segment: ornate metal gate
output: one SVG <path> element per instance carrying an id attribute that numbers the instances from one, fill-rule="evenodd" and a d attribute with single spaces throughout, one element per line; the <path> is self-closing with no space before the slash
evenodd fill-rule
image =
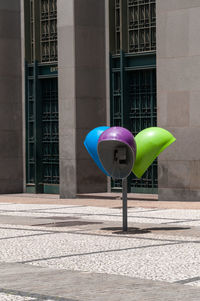
<path id="1" fill-rule="evenodd" d="M 110 0 L 110 86 L 111 96 L 111 125 L 122 126 L 127 128 L 135 135 L 145 128 L 152 126 L 156 126 L 157 120 L 156 95 L 156 17 L 155 13 L 156 9 L 155 4 L 155 0 Z M 157 192 L 157 161 L 150 167 L 141 179 L 137 179 L 133 174 L 129 176 L 128 183 L 129 191 L 134 192 L 153 193 Z M 112 190 L 121 189 L 121 182 L 116 180 L 112 182 Z"/>
<path id="2" fill-rule="evenodd" d="M 57 68 L 57 13 L 56 0 L 24 0 L 25 14 L 25 47 L 26 69 L 25 79 L 26 87 L 26 174 L 27 192 L 54 193 L 59 193 L 59 175 L 58 122 L 58 91 Z"/>

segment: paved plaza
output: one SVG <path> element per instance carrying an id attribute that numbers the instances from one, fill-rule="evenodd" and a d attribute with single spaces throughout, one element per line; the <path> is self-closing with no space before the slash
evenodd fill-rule
<path id="1" fill-rule="evenodd" d="M 128 217 L 129 227 L 128 233 L 123 233 L 121 227 L 122 221 L 121 200 L 96 200 L 93 205 L 92 200 L 60 200 L 50 196 L 42 199 L 21 195 L 0 197 L 0 300 L 10 301 L 35 300 L 63 300 L 67 301 L 102 300 L 122 300 L 153 301 L 162 300 L 166 301 L 173 300 L 200 300 L 200 209 L 180 209 L 180 203 L 179 208 L 169 209 L 169 205 L 160 205 L 155 200 L 150 202 L 135 201 L 129 201 Z M 192 204 L 190 208 L 198 208 L 198 204 Z M 143 206 L 139 206 L 140 202 Z"/>

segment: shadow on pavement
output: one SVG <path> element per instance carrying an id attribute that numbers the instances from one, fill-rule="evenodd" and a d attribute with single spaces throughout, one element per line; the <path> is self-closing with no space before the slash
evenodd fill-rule
<path id="1" fill-rule="evenodd" d="M 41 224 L 35 224 L 31 226 L 36 226 L 53 227 L 67 227 L 80 226 L 89 225 L 100 224 L 104 224 L 101 222 L 97 222 L 81 221 L 66 221 L 62 222 L 49 223 Z"/>
<path id="2" fill-rule="evenodd" d="M 101 230 L 110 231 L 114 234 L 133 234 L 141 234 L 150 233 L 158 231 L 171 231 L 188 230 L 192 228 L 188 227 L 155 227 L 145 228 L 129 227 L 127 232 L 124 232 L 122 229 L 122 227 L 108 227 L 104 228 L 101 228 Z"/>

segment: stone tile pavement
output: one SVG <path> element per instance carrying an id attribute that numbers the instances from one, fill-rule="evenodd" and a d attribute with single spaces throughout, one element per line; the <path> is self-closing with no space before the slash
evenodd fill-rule
<path id="1" fill-rule="evenodd" d="M 2 272 L 0 275 L 0 281 L 2 288 L 0 291 L 0 300 L 14 300 L 19 301 L 26 300 L 71 301 L 79 300 L 114 301 L 119 301 L 123 300 L 140 301 L 171 300 L 181 301 L 186 300 L 200 300 L 200 290 L 199 290 L 178 284 L 170 284 L 162 282 L 157 282 L 149 280 L 145 280 L 123 276 L 104 274 L 91 273 L 49 269 L 50 268 L 33 267 L 28 265 L 14 264 L 2 264 L 0 267 Z"/>
<path id="2" fill-rule="evenodd" d="M 191 205 L 192 209 L 181 209 L 181 204 L 170 210 L 166 204 L 156 206 L 156 200 L 148 207 L 148 201 L 130 200 L 128 213 L 129 229 L 128 233 L 123 233 L 121 229 L 122 218 L 119 199 L 96 199 L 94 204 L 91 199 L 66 200 L 66 204 L 55 196 L 40 196 L 34 197 L 30 195 L 0 196 L 0 300 L 10 301 L 33 300 L 73 300 L 112 300 L 145 300 L 162 301 L 175 300 L 200 300 L 200 210 L 196 209 Z M 99 203 L 101 206 L 91 206 Z M 146 207 L 141 205 L 145 203 Z"/>
<path id="3" fill-rule="evenodd" d="M 121 193 L 107 193 L 85 194 L 77 195 L 77 199 L 60 199 L 59 195 L 41 194 L 31 194 L 26 193 L 22 194 L 12 194 L 0 195 L 0 203 L 4 202 L 24 204 L 61 204 L 68 205 L 72 204 L 77 205 L 91 206 L 102 207 L 108 207 L 110 208 L 121 207 Z M 141 194 L 134 194 L 128 193 L 128 203 L 129 207 L 157 208 L 180 209 L 200 209 L 200 202 L 160 202 L 157 195 Z"/>

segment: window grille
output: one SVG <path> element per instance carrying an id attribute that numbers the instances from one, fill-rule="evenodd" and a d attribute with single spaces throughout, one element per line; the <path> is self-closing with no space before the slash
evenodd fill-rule
<path id="1" fill-rule="evenodd" d="M 119 53 L 120 51 L 120 40 L 121 24 L 121 4 L 120 0 L 115 0 L 115 45 L 116 53 Z"/>
<path id="2" fill-rule="evenodd" d="M 35 61 L 34 60 L 34 52 L 35 36 L 35 25 L 34 8 L 34 3 L 33 1 L 35 0 L 30 0 L 30 35 L 31 51 L 31 62 Z"/>
<path id="3" fill-rule="evenodd" d="M 56 0 L 40 0 L 40 36 L 41 62 L 56 62 L 57 60 L 57 4 Z"/>
<path id="4" fill-rule="evenodd" d="M 114 0 L 114 22 L 115 38 L 114 53 L 119 55 L 120 49 L 125 47 L 128 53 L 136 53 L 152 51 L 156 51 L 156 0 Z M 123 46 L 122 45 L 122 40 L 125 41 Z M 124 11 L 125 9 L 127 13 L 127 16 Z"/>
<path id="5" fill-rule="evenodd" d="M 127 19 L 128 25 L 128 52 L 139 52 L 152 51 L 156 49 L 156 7 L 155 0 L 128 0 L 128 21 Z"/>

